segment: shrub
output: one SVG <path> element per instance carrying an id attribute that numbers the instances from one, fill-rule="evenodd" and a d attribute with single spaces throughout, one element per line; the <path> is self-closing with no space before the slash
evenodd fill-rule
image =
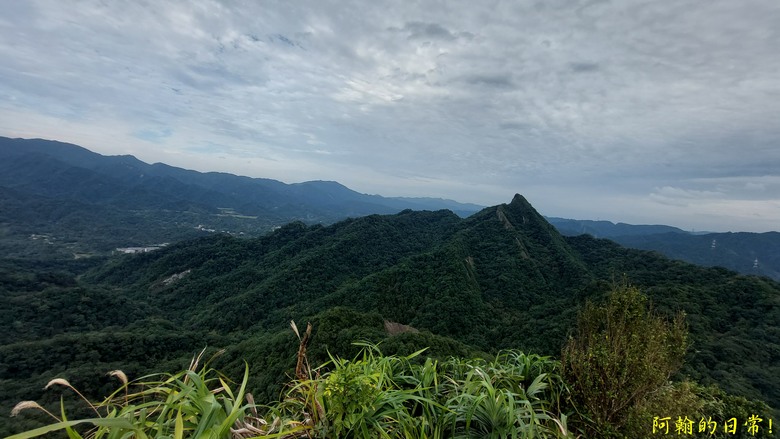
<path id="1" fill-rule="evenodd" d="M 687 346 L 687 329 L 684 322 L 684 314 L 679 314 L 670 322 L 658 316 L 652 311 L 647 299 L 637 288 L 622 285 L 612 291 L 604 304 L 598 305 L 588 302 L 578 317 L 576 335 L 569 339 L 562 352 L 563 379 L 572 386 L 572 401 L 588 422 L 588 436 L 604 437 L 625 435 L 625 427 L 632 410 L 647 403 L 654 395 L 668 383 L 670 376 L 681 367 Z"/>

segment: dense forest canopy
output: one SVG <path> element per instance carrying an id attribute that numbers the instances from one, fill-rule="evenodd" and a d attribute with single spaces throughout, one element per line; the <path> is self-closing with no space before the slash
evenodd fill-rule
<path id="1" fill-rule="evenodd" d="M 0 382 L 5 390 L 0 409 L 6 414 L 18 400 L 41 398 L 51 404 L 54 397 L 40 390 L 47 378 L 63 375 L 88 391 L 98 393 L 107 391 L 106 370 L 121 369 L 134 377 L 159 369 L 174 370 L 185 366 L 190 357 L 205 346 L 228 349 L 217 364 L 226 371 L 240 376 L 243 359 L 253 366 L 248 385 L 259 400 L 274 400 L 294 365 L 295 340 L 287 326 L 291 319 L 315 324 L 310 351 L 312 361 L 326 361 L 329 353 L 347 356 L 356 354 L 355 340 L 382 342 L 383 352 L 406 354 L 428 346 L 432 356 L 484 356 L 509 348 L 557 357 L 574 326 L 578 311 L 588 300 L 599 300 L 618 283 L 628 281 L 649 296 L 657 313 L 670 317 L 681 311 L 686 312 L 691 344 L 681 373 L 703 385 L 716 384 L 728 392 L 780 406 L 780 333 L 780 285 L 768 279 L 741 275 L 719 268 L 703 268 L 587 236 L 563 237 L 519 194 L 510 203 L 485 209 L 465 220 L 447 211 L 406 211 L 393 215 L 372 215 L 325 226 L 292 223 L 258 239 L 242 239 L 220 234 L 170 245 L 154 252 L 99 260 L 81 259 L 38 265 L 6 258 L 0 266 L 1 318 L 8 323 L 0 348 Z M 394 322 L 414 330 L 390 336 L 384 322 Z"/>

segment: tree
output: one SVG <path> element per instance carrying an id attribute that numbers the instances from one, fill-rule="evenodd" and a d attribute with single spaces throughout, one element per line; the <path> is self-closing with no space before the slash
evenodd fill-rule
<path id="1" fill-rule="evenodd" d="M 681 367 L 687 346 L 687 328 L 684 321 L 684 313 L 679 313 L 671 322 L 653 313 L 647 298 L 635 287 L 624 285 L 613 288 L 604 304 L 600 306 L 588 301 L 578 317 L 576 335 L 569 339 L 562 352 L 562 368 L 564 379 L 572 385 L 572 401 L 589 423 L 592 435 L 596 437 L 605 437 L 625 434 L 621 432 L 632 410 L 643 405 L 668 382 L 670 376 Z"/>

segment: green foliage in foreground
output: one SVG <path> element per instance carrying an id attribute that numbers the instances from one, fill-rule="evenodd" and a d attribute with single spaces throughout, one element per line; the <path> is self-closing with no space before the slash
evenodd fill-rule
<path id="1" fill-rule="evenodd" d="M 652 436 L 662 420 L 686 419 L 707 425 L 709 437 L 768 437 L 763 425 L 751 432 L 743 427 L 730 434 L 723 427 L 733 417 L 741 423 L 753 416 L 768 416 L 770 408 L 765 404 L 726 394 L 714 387 L 705 387 L 689 381 L 672 382 L 668 379 L 681 364 L 687 345 L 687 331 L 681 316 L 670 322 L 653 314 L 646 298 L 635 287 L 617 287 L 601 305 L 587 303 L 578 320 L 578 329 L 563 351 L 563 365 L 549 358 L 512 350 L 503 351 L 491 360 L 454 358 L 442 361 L 421 356 L 425 348 L 409 355 L 383 355 L 374 343 L 355 343 L 362 350 L 351 360 L 334 356 L 316 369 L 309 368 L 307 349 L 312 337 L 310 324 L 302 338 L 294 324 L 292 328 L 300 341 L 294 378 L 288 381 L 280 400 L 259 406 L 248 392 L 249 368 L 245 364 L 240 385 L 208 365 L 198 369 L 199 357 L 185 370 L 173 375 L 157 375 L 129 383 L 122 372 L 112 371 L 124 384 L 102 402 L 92 404 L 67 381 L 56 377 L 46 388 L 61 384 L 77 394 L 93 413 L 76 420 L 68 420 L 64 400 L 58 417 L 33 401 L 23 401 L 12 410 L 15 416 L 25 409 L 38 409 L 56 419 L 55 423 L 15 435 L 8 439 L 26 439 L 57 431 L 65 432 L 69 438 L 200 438 L 473 438 L 522 438 L 541 437 L 642 438 Z"/>
<path id="2" fill-rule="evenodd" d="M 281 402 L 265 406 L 254 404 L 252 396 L 244 394 L 248 375 L 248 368 L 241 384 L 235 385 L 207 364 L 198 370 L 196 365 L 184 371 L 152 381 L 148 379 L 125 384 L 102 402 L 90 405 L 98 416 L 79 420 L 67 420 L 64 409 L 54 424 L 9 437 L 13 439 L 33 438 L 56 430 L 65 430 L 70 438 L 116 438 L 129 437 L 182 438 L 186 437 L 233 438 L 261 437 L 270 438 L 314 437 L 321 438 L 372 438 L 567 437 L 566 417 L 558 415 L 559 401 L 566 389 L 557 371 L 558 363 L 547 358 L 513 351 L 503 352 L 492 361 L 455 359 L 439 362 L 429 359 L 421 363 L 413 361 L 422 351 L 406 356 L 383 356 L 375 345 L 363 344 L 363 351 L 352 360 L 337 358 L 314 370 L 304 369 L 298 378 L 291 381 Z M 26 401 L 16 406 L 15 414 L 26 408 L 43 409 L 34 402 Z M 65 380 L 53 380 L 52 384 L 63 384 L 74 390 Z M 78 432 L 81 426 L 92 426 L 88 432 Z"/>
<path id="3" fill-rule="evenodd" d="M 632 413 L 648 403 L 682 365 L 687 347 L 687 330 L 682 312 L 671 322 L 653 314 L 648 305 L 646 297 L 635 287 L 624 286 L 614 289 L 603 306 L 588 302 L 579 316 L 576 337 L 571 337 L 563 350 L 564 374 L 568 382 L 575 383 L 573 387 L 573 397 L 575 404 L 586 410 L 598 435 L 606 438 L 612 430 L 622 431 Z"/>
<path id="4" fill-rule="evenodd" d="M 13 416 L 26 409 L 39 409 L 58 421 L 53 424 L 9 437 L 18 439 L 35 437 L 63 429 L 71 439 L 85 437 L 75 429 L 85 424 L 93 427 L 85 436 L 92 438 L 170 438 L 195 437 L 230 437 L 230 432 L 238 420 L 244 418 L 249 405 L 243 403 L 248 375 L 248 366 L 245 370 L 244 378 L 238 389 L 231 388 L 229 380 L 206 364 L 197 372 L 198 359 L 195 359 L 188 369 L 173 375 L 148 376 L 130 384 L 122 371 L 110 372 L 124 382 L 122 386 L 100 403 L 94 404 L 85 398 L 66 380 L 59 378 L 50 381 L 46 388 L 56 385 L 64 386 L 74 391 L 94 411 L 95 417 L 76 420 L 67 420 L 64 405 L 59 418 L 33 401 L 23 401 L 14 408 Z"/>
<path id="5" fill-rule="evenodd" d="M 743 428 L 750 417 L 772 416 L 770 408 L 762 402 L 726 394 L 715 387 L 705 387 L 690 381 L 675 382 L 669 381 L 683 364 L 688 344 L 688 334 L 684 313 L 679 313 L 670 321 L 655 313 L 648 300 L 636 287 L 624 285 L 614 287 L 603 303 L 597 304 L 588 301 L 579 314 L 576 334 L 568 340 L 562 351 L 562 377 L 570 387 L 571 396 L 570 400 L 577 415 L 571 419 L 587 438 L 649 438 L 667 430 L 682 436 L 702 433 L 711 438 L 734 437 L 768 437 L 767 425 L 756 425 L 754 429 Z M 726 432 L 725 425 L 732 419 L 741 426 L 733 432 Z"/>

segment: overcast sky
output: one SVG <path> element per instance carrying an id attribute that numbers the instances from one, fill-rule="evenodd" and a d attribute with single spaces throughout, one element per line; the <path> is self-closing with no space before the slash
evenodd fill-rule
<path id="1" fill-rule="evenodd" d="M 780 0 L 580 1 L 332 1 L 51 1 L 0 0 L 0 136 L 54 139 L 78 144 L 102 154 L 131 154 L 146 162 L 161 162 L 202 171 L 221 171 L 285 181 L 336 180 L 360 192 L 392 196 L 434 196 L 487 205 L 509 202 L 515 192 L 523 194 L 543 215 L 669 225 L 690 229 L 721 231 L 764 231 L 780 229 Z"/>

